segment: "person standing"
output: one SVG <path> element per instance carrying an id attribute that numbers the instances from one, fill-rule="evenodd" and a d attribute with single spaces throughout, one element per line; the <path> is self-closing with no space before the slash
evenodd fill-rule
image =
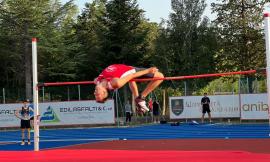
<path id="1" fill-rule="evenodd" d="M 207 98 L 207 93 L 204 93 L 204 97 L 201 99 L 202 111 L 202 116 L 201 120 L 203 124 L 204 122 L 205 113 L 207 112 L 209 119 L 210 124 L 212 122 L 211 119 L 210 103 L 210 100 L 208 96 Z"/>
<path id="2" fill-rule="evenodd" d="M 28 139 L 27 144 L 29 145 L 31 144 L 30 139 L 30 128 L 31 128 L 30 124 L 30 120 L 31 116 L 30 113 L 33 112 L 33 109 L 26 104 L 29 102 L 25 101 L 24 100 L 23 105 L 21 108 L 16 109 L 15 116 L 20 119 L 21 119 L 21 126 L 20 124 L 21 132 L 21 136 L 22 140 L 21 145 L 25 145 L 25 130 L 27 130 L 27 137 Z"/>
<path id="3" fill-rule="evenodd" d="M 126 123 L 130 122 L 129 123 L 132 121 L 131 120 L 132 112 L 130 103 L 129 102 L 128 100 L 125 106 L 126 119 Z"/>
<path id="4" fill-rule="evenodd" d="M 159 121 L 159 104 L 158 100 L 155 100 L 153 103 L 153 121 L 154 123 L 158 123 Z"/>
<path id="5" fill-rule="evenodd" d="M 34 112 L 32 111 L 30 111 L 30 117 L 31 115 L 30 122 L 31 132 L 34 132 Z M 32 101 L 32 100 L 27 99 L 28 105 L 29 103 L 28 107 L 33 109 L 34 111 L 34 107 Z"/>

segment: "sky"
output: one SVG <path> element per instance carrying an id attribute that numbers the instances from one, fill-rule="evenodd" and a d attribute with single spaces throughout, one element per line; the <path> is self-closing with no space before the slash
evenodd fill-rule
<path id="1" fill-rule="evenodd" d="M 137 0 L 140 8 L 144 10 L 145 10 L 145 17 L 149 19 L 151 22 L 155 22 L 160 23 L 162 18 L 166 20 L 168 20 L 169 15 L 171 11 L 171 0 Z M 213 2 L 215 2 L 215 0 L 206 0 L 207 6 L 205 10 L 204 15 L 210 18 L 210 20 L 213 20 L 215 18 L 215 14 L 211 14 L 210 4 Z M 80 11 L 83 10 L 85 2 L 91 2 L 94 0 L 75 0 L 75 4 L 79 6 Z M 68 1 L 69 0 L 60 0 L 64 3 Z"/>

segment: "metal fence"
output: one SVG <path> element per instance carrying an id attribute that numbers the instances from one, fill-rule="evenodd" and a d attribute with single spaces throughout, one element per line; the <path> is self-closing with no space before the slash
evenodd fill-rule
<path id="1" fill-rule="evenodd" d="M 239 94 L 266 93 L 266 80 L 265 76 L 260 76 L 250 75 L 248 76 L 231 76 L 211 78 L 206 78 L 194 79 L 175 81 L 165 81 L 160 87 L 150 94 L 147 98 L 147 103 L 151 100 L 159 100 L 160 106 L 160 113 L 162 118 L 168 118 L 168 96 L 184 96 L 203 95 L 204 91 L 210 95 Z M 93 91 L 94 93 L 94 85 L 68 85 L 66 86 L 44 87 L 40 87 L 39 92 L 39 101 L 42 102 L 67 101 L 90 100 L 94 99 Z M 124 107 L 127 100 L 132 100 L 132 95 L 127 85 L 117 91 L 111 93 L 110 96 L 115 100 L 116 112 L 116 116 L 120 123 L 125 121 L 125 109 Z M 12 103 L 21 102 L 24 98 L 24 88 L 2 88 L 2 94 L 0 94 L 0 101 L 3 103 Z M 151 112 L 142 116 L 137 114 L 136 113 L 134 103 L 133 105 L 133 110 L 134 114 L 133 119 L 134 121 L 138 121 L 142 120 L 146 122 L 150 122 L 153 118 L 153 114 Z M 139 83 L 139 90 L 141 91 L 146 85 L 146 83 Z"/>

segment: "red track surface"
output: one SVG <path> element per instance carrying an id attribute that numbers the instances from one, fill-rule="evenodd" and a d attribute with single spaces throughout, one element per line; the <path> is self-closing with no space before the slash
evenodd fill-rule
<path id="1" fill-rule="evenodd" d="M 116 141 L 102 142 L 86 144 L 75 145 L 75 146 L 64 147 L 64 149 L 93 149 L 128 150 L 157 150 L 162 151 L 160 150 L 194 151 L 213 151 L 211 150 L 220 151 L 246 151 L 254 153 L 268 153 L 270 156 L 270 139 L 227 139 L 229 140 L 221 139 L 185 139 L 173 140 L 167 139 L 169 140 L 136 140 Z"/>
<path id="2" fill-rule="evenodd" d="M 93 162 L 103 162 L 107 161 L 114 162 L 179 162 L 177 161 L 186 162 L 253 162 L 270 162 L 270 139 L 232 139 L 227 140 L 219 139 L 184 139 L 180 140 L 135 140 L 103 142 L 93 143 L 62 148 L 62 149 L 49 150 L 37 152 L 29 151 L 0 151 L 0 162 L 13 162 L 17 161 L 34 162 Z"/>
<path id="3" fill-rule="evenodd" d="M 0 152 L 0 160 L 3 162 L 13 162 L 17 161 L 32 162 L 103 162 L 107 161 L 112 162 L 179 162 L 177 161 L 186 162 L 204 162 L 202 161 L 209 162 L 270 162 L 270 154 L 261 154 L 245 152 L 237 151 L 147 151 L 109 150 L 49 150 L 51 151 L 29 152 Z"/>

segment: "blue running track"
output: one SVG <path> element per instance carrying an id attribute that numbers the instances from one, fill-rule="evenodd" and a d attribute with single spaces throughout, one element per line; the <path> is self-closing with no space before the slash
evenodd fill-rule
<path id="1" fill-rule="evenodd" d="M 180 139 L 212 139 L 247 138 L 269 138 L 269 134 L 270 132 L 268 124 L 238 124 L 234 125 L 212 124 L 203 124 L 197 125 L 185 124 L 181 124 L 178 126 L 172 126 L 169 124 L 161 124 L 157 125 L 152 125 L 133 127 L 107 128 L 91 128 L 69 129 L 60 129 L 44 130 L 40 130 L 40 149 L 48 149 L 79 144 L 112 140 L 121 140 L 125 139 L 132 140 L 137 140 Z M 17 131 L 0 131 L 0 150 L 33 150 L 33 141 L 30 146 L 26 145 L 22 146 L 20 144 L 21 134 L 19 130 Z"/>

